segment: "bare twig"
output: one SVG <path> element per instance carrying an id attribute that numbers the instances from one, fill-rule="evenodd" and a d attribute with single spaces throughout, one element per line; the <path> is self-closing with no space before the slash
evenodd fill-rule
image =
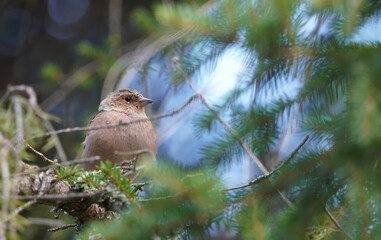
<path id="1" fill-rule="evenodd" d="M 6 93 L 0 98 L 0 104 L 4 101 L 14 92 L 24 92 L 28 94 L 30 103 L 33 105 L 36 105 L 37 103 L 37 99 L 33 89 L 29 86 L 23 85 L 19 85 L 15 86 L 12 86 L 8 88 Z"/>
<path id="2" fill-rule="evenodd" d="M 41 183 L 39 187 L 38 196 L 42 196 L 44 193 L 45 188 L 46 190 L 47 181 L 46 172 L 42 172 L 42 179 Z M 34 200 L 36 200 L 35 198 Z"/>
<path id="3" fill-rule="evenodd" d="M 234 187 L 228 188 L 223 189 L 223 191 L 230 191 L 245 188 L 252 185 L 257 184 L 263 181 L 264 180 L 269 178 L 275 171 L 274 169 L 274 171 L 258 176 L 258 177 L 246 184 Z"/>
<path id="4" fill-rule="evenodd" d="M 60 166 L 66 166 L 80 163 L 89 162 L 93 162 L 101 159 L 100 158 L 99 156 L 93 156 L 95 157 L 84 158 L 72 160 L 64 163 L 60 163 Z M 41 168 L 41 170 L 46 170 L 49 166 L 47 167 L 45 168 Z M 53 166 L 51 165 L 50 165 L 51 168 Z"/>
<path id="5" fill-rule="evenodd" d="M 14 199 L 27 200 L 48 200 L 73 199 L 81 198 L 86 197 L 90 197 L 100 193 L 97 191 L 94 192 L 82 193 L 76 193 L 58 194 L 40 195 L 41 196 L 33 195 L 29 195 L 21 196 L 19 195 L 13 196 L 10 197 Z"/>
<path id="6" fill-rule="evenodd" d="M 20 206 L 15 209 L 14 212 L 7 217 L 6 221 L 10 221 L 8 220 L 12 219 L 21 212 L 25 209 L 32 205 L 36 203 L 37 201 L 38 200 L 35 199 L 31 200 Z"/>
<path id="7" fill-rule="evenodd" d="M 168 113 L 160 115 L 156 115 L 151 117 L 138 119 L 136 120 L 124 122 L 120 122 L 116 124 L 103 125 L 99 126 L 89 127 L 78 127 L 62 129 L 54 131 L 46 132 L 46 133 L 34 136 L 26 140 L 31 140 L 37 138 L 49 136 L 54 134 L 58 134 L 74 132 L 85 131 L 91 131 L 110 128 L 118 128 L 118 127 L 136 123 L 149 120 L 154 121 L 175 115 L 179 113 L 191 103 L 195 100 L 199 98 L 201 96 L 196 95 L 192 95 L 181 107 L 175 109 Z"/>
<path id="8" fill-rule="evenodd" d="M 344 233 L 349 239 L 353 240 L 352 236 L 344 230 L 337 220 L 334 217 L 326 207 L 324 206 L 323 208 L 325 213 L 329 216 L 330 219 L 340 231 Z"/>
<path id="9" fill-rule="evenodd" d="M 140 169 L 136 169 L 136 171 L 135 175 L 131 178 L 131 182 L 137 181 L 136 180 L 136 178 L 137 180 L 140 175 L 140 171 L 141 173 Z M 134 174 L 134 172 L 131 173 Z"/>
<path id="10" fill-rule="evenodd" d="M 178 58 L 174 58 L 173 61 L 178 70 L 181 72 L 184 78 L 188 84 L 197 95 L 199 95 L 202 102 L 207 108 L 215 114 L 217 118 L 226 128 L 230 133 L 234 136 L 241 146 L 249 156 L 257 165 L 263 173 L 269 172 L 266 168 L 262 163 L 250 149 L 244 141 L 240 138 L 238 133 L 224 120 L 207 100 L 200 90 L 193 84 L 188 76 L 180 65 Z"/>
<path id="11" fill-rule="evenodd" d="M 241 146 L 249 156 L 257 165 L 262 172 L 262 173 L 266 174 L 269 172 L 267 169 L 251 150 L 247 144 L 242 140 L 237 132 L 225 121 L 213 107 L 207 100 L 200 90 L 192 83 L 189 77 L 182 68 L 179 62 L 179 59 L 175 57 L 174 59 L 173 57 L 173 62 L 178 69 L 182 74 L 184 78 L 188 84 L 196 94 L 200 96 L 202 102 L 210 111 L 214 113 L 217 118 L 226 128 L 230 133 L 234 136 Z M 289 206 L 293 206 L 292 202 L 280 191 L 277 188 L 277 191 L 279 194 L 282 200 Z"/>
<path id="12" fill-rule="evenodd" d="M 53 134 L 51 135 L 54 140 L 54 144 L 57 151 L 57 153 L 62 163 L 63 162 L 67 162 L 67 158 L 60 140 L 57 134 Z M 44 118 L 41 118 L 47 130 L 51 132 L 55 130 L 51 122 Z"/>
<path id="13" fill-rule="evenodd" d="M 48 131 L 54 131 L 54 127 L 53 126 L 43 115 L 43 111 L 42 111 L 37 103 L 37 99 L 36 94 L 32 87 L 25 85 L 19 85 L 15 86 L 9 87 L 6 93 L 2 96 L 0 100 L 0 104 L 6 99 L 14 92 L 25 92 L 28 96 L 28 102 L 29 104 L 40 118 Z M 54 139 L 54 144 L 61 161 L 65 162 L 67 159 L 61 143 L 57 135 L 56 134 L 52 134 L 52 138 Z M 29 111 L 28 115 L 32 114 Z"/>
<path id="14" fill-rule="evenodd" d="M 48 158 L 43 154 L 40 152 L 39 152 L 30 145 L 31 144 L 26 143 L 27 147 L 32 150 L 35 154 L 39 156 L 44 160 L 54 165 L 56 165 L 60 166 L 61 165 L 52 160 Z"/>
<path id="15" fill-rule="evenodd" d="M 55 226 L 59 226 L 63 225 L 63 222 L 59 220 L 54 219 L 38 218 L 27 218 L 27 220 L 29 224 L 38 225 Z"/>
<path id="16" fill-rule="evenodd" d="M 264 180 L 269 178 L 272 174 L 276 172 L 280 169 L 287 163 L 291 160 L 300 149 L 307 141 L 309 138 L 309 136 L 306 136 L 304 140 L 302 142 L 292 153 L 287 159 L 283 161 L 280 165 L 270 172 L 263 174 L 246 184 L 230 188 L 223 189 L 225 190 L 223 191 L 228 191 L 240 189 L 262 182 Z"/>
<path id="17" fill-rule="evenodd" d="M 23 122 L 22 109 L 19 96 L 15 96 L 11 99 L 13 99 L 14 108 L 16 123 L 16 144 L 18 151 L 22 145 L 22 144 L 24 137 L 24 129 Z M 20 160 L 19 158 L 18 160 Z"/>
<path id="18" fill-rule="evenodd" d="M 66 224 L 55 228 L 51 228 L 46 231 L 50 232 L 53 232 L 66 229 L 75 227 L 77 226 L 76 222 L 75 224 Z"/>
<path id="19" fill-rule="evenodd" d="M 118 40 L 121 40 L 122 24 L 121 25 L 122 15 L 122 7 L 123 3 L 122 0 L 110 0 L 109 3 L 109 17 L 108 15 L 109 21 L 109 36 L 118 38 Z"/>
<path id="20" fill-rule="evenodd" d="M 2 221 L 4 221 L 9 211 L 9 201 L 11 189 L 10 182 L 10 175 L 8 161 L 9 148 L 8 145 L 10 144 L 9 141 L 4 138 L 0 132 L 0 142 L 3 147 L 1 147 L 0 152 L 0 162 L 2 177 Z M 6 224 L 1 224 L 0 229 L 0 238 L 1 240 L 5 240 L 6 238 Z"/>
<path id="21" fill-rule="evenodd" d="M 176 194 L 172 195 L 163 197 L 151 198 L 142 199 L 136 200 L 139 202 L 145 202 L 154 201 L 166 199 L 173 198 L 177 197 L 179 194 Z"/>
<path id="22" fill-rule="evenodd" d="M 73 160 L 62 163 L 56 164 L 58 163 L 53 164 L 40 168 L 37 169 L 38 172 L 44 171 L 58 166 L 67 166 L 81 163 L 88 162 L 93 162 L 101 159 L 100 158 L 99 156 L 95 156 L 93 157 L 85 158 Z M 12 174 L 11 176 L 12 178 L 22 176 L 28 175 L 35 174 L 36 171 L 32 172 L 21 172 L 17 174 Z"/>
<path id="23" fill-rule="evenodd" d="M 309 135 L 307 135 L 303 140 L 291 154 L 286 160 L 282 161 L 282 163 L 275 169 L 280 169 L 283 165 L 289 162 L 303 146 L 308 140 L 309 139 Z"/>
<path id="24" fill-rule="evenodd" d="M 81 67 L 72 74 L 65 80 L 62 83 L 52 94 L 41 103 L 41 108 L 47 111 L 51 109 L 55 106 L 65 98 L 67 94 L 77 87 L 77 86 L 83 78 L 83 73 L 90 75 L 94 73 L 99 67 L 100 63 L 95 61 L 93 62 L 87 63 L 87 64 Z"/>
<path id="25" fill-rule="evenodd" d="M 17 173 L 20 171 L 18 163 L 22 161 L 21 156 L 22 147 L 22 143 L 24 140 L 24 130 L 23 117 L 21 104 L 20 99 L 21 98 L 17 95 L 12 98 L 14 106 L 15 117 L 16 123 L 16 134 L 15 138 L 16 144 L 16 167 L 15 172 Z"/>

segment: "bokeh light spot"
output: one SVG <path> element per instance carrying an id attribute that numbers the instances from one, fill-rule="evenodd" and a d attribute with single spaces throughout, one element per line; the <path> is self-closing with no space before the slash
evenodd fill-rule
<path id="1" fill-rule="evenodd" d="M 56 22 L 60 24 L 66 25 L 67 24 L 71 24 L 77 21 L 84 16 L 89 6 L 89 0 L 49 0 L 48 3 L 48 8 L 49 16 Z"/>

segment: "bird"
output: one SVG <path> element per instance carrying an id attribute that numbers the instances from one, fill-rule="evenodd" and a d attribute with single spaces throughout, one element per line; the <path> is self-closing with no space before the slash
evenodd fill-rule
<path id="1" fill-rule="evenodd" d="M 154 102 L 150 99 L 146 98 L 136 90 L 128 88 L 124 88 L 111 93 L 99 104 L 98 112 L 90 121 L 88 125 L 90 128 L 93 127 L 111 125 L 126 122 L 133 122 L 126 125 L 121 125 L 117 127 L 105 128 L 98 130 L 89 130 L 83 143 L 84 149 L 82 155 L 83 159 L 97 156 L 101 159 L 91 162 L 85 162 L 81 163 L 81 167 L 86 170 L 94 170 L 100 162 L 108 160 L 117 165 L 121 164 L 126 160 L 134 159 L 139 151 L 147 156 L 156 156 L 157 150 L 156 134 L 153 126 L 151 122 L 148 118 L 143 107 Z"/>

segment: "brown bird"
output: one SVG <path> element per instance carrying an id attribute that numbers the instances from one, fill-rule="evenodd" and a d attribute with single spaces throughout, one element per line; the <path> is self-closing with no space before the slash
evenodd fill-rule
<path id="1" fill-rule="evenodd" d="M 89 131 L 84 142 L 84 151 L 81 158 L 87 158 L 95 156 L 99 156 L 101 161 L 110 160 L 112 163 L 120 165 L 125 160 L 129 160 L 137 156 L 137 152 L 146 152 L 145 154 L 149 156 L 155 156 L 157 152 L 156 134 L 150 121 L 147 117 L 144 108 L 147 104 L 151 104 L 152 100 L 144 97 L 138 91 L 131 89 L 121 89 L 111 93 L 101 102 L 97 113 L 89 123 L 89 127 L 102 126 L 115 124 L 132 121 L 140 119 L 147 119 L 123 126 Z M 91 163 L 84 163 L 80 165 L 86 170 L 94 170 L 99 161 Z"/>

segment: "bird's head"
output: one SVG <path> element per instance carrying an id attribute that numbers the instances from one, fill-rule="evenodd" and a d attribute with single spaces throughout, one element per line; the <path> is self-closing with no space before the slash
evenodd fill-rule
<path id="1" fill-rule="evenodd" d="M 144 107 L 147 105 L 152 103 L 153 101 L 150 99 L 143 97 L 143 95 L 137 91 L 133 89 L 126 88 L 124 89 L 116 90 L 108 95 L 101 103 L 98 110 L 99 112 L 104 111 L 119 111 L 128 113 L 133 112 L 144 112 Z"/>

